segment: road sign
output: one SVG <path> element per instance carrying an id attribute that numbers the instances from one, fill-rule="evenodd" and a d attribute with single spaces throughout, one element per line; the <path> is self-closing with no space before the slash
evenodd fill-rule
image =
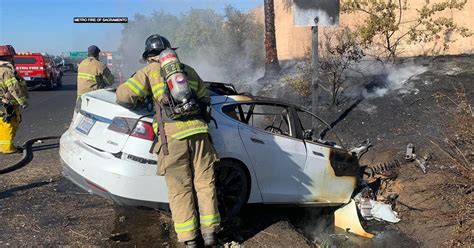
<path id="1" fill-rule="evenodd" d="M 69 53 L 70 57 L 87 57 L 88 53 L 86 52 L 82 52 L 74 51 L 76 52 L 71 52 Z"/>
<path id="2" fill-rule="evenodd" d="M 339 21 L 340 4 L 340 0 L 293 0 L 293 7 L 294 25 L 297 27 L 307 27 L 319 25 L 319 26 L 338 25 Z M 317 18 L 318 23 L 315 23 L 315 18 Z"/>

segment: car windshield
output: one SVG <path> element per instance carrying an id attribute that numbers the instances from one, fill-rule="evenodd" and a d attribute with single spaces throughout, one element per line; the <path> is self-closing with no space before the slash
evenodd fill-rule
<path id="1" fill-rule="evenodd" d="M 15 65 L 16 64 L 35 64 L 36 62 L 36 58 L 32 57 L 18 57 L 14 58 Z"/>

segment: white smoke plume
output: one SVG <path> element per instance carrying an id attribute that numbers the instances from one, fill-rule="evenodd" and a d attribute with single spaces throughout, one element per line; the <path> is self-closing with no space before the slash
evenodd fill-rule
<path id="1" fill-rule="evenodd" d="M 418 92 L 412 81 L 417 78 L 417 76 L 427 71 L 429 69 L 425 66 L 415 64 L 413 61 L 404 63 L 400 65 L 394 64 L 384 64 L 374 61 L 363 61 L 354 68 L 354 72 L 351 78 L 351 84 L 346 93 L 347 95 L 355 97 L 361 96 L 368 99 L 382 97 L 393 92 L 401 94 L 416 93 Z"/>
<path id="2" fill-rule="evenodd" d="M 182 62 L 194 67 L 203 80 L 221 82 L 234 83 L 239 91 L 240 86 L 254 81 L 263 74 L 262 69 L 264 63 L 263 32 L 251 32 L 264 27 L 259 24 L 253 23 L 248 15 L 230 7 L 230 11 L 226 10 L 226 14 L 222 15 L 210 10 L 192 10 L 179 16 L 170 15 L 163 12 L 155 12 L 150 16 L 136 15 L 134 19 L 124 26 L 120 48 L 123 58 L 123 71 L 126 78 L 146 64 L 138 63 L 145 48 L 145 39 L 152 34 L 159 34 L 168 38 L 173 47 L 179 47 L 177 52 Z M 212 15 L 207 18 L 206 14 Z"/>

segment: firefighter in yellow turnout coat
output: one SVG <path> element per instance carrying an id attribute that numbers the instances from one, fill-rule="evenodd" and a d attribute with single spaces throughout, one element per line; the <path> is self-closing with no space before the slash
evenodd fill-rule
<path id="1" fill-rule="evenodd" d="M 77 81 L 77 96 L 79 97 L 83 94 L 95 90 L 104 88 L 114 83 L 114 78 L 110 71 L 105 64 L 98 59 L 100 51 L 100 49 L 96 46 L 93 45 L 88 48 L 88 58 L 84 59 L 78 66 Z"/>
<path id="2" fill-rule="evenodd" d="M 12 63 L 15 52 L 12 46 L 6 45 L 8 46 L 0 46 L 0 153 L 14 153 L 18 149 L 14 146 L 13 141 L 20 123 L 20 108 L 25 109 L 27 106 L 28 93 L 25 81 L 16 74 L 14 67 Z"/>
<path id="3" fill-rule="evenodd" d="M 192 118 L 185 121 L 173 120 L 167 117 L 165 111 L 162 111 L 165 133 L 167 138 L 169 155 L 164 155 L 163 148 L 160 141 L 155 147 L 155 152 L 159 152 L 159 175 L 164 175 L 169 191 L 170 206 L 175 229 L 179 242 L 185 242 L 186 247 L 196 247 L 196 240 L 200 226 L 203 239 L 206 246 L 216 245 L 216 232 L 220 222 L 220 217 L 217 206 L 214 169 L 213 165 L 217 160 L 217 156 L 210 140 L 208 132 L 208 124 L 200 118 Z M 147 38 L 145 51 L 142 57 L 149 62 L 147 66 L 137 72 L 124 83 L 117 88 L 116 94 L 118 103 L 131 108 L 142 99 L 147 96 L 152 96 L 155 101 L 162 102 L 165 98 L 165 83 L 160 71 L 159 54 L 166 48 L 171 48 L 169 41 L 164 37 L 157 35 L 153 35 Z M 200 101 L 210 103 L 207 89 L 201 79 L 192 67 L 185 65 L 184 70 L 191 88 Z M 193 187 L 196 193 L 197 203 L 194 198 Z M 156 133 L 158 124 L 154 123 Z"/>

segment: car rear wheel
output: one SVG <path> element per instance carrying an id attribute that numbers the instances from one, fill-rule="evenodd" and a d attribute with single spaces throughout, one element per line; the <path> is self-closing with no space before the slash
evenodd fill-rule
<path id="1" fill-rule="evenodd" d="M 45 84 L 45 89 L 50 90 L 52 90 L 54 86 L 54 80 L 51 76 Z"/>
<path id="2" fill-rule="evenodd" d="M 62 76 L 60 76 L 57 81 L 56 83 L 56 87 L 59 88 L 62 86 Z"/>
<path id="3" fill-rule="evenodd" d="M 220 213 L 224 221 L 229 220 L 237 216 L 241 209 L 248 201 L 250 190 L 250 179 L 249 174 L 245 167 L 239 163 L 231 160 L 222 160 L 217 163 L 215 168 L 216 178 L 216 186 L 219 210 Z"/>

